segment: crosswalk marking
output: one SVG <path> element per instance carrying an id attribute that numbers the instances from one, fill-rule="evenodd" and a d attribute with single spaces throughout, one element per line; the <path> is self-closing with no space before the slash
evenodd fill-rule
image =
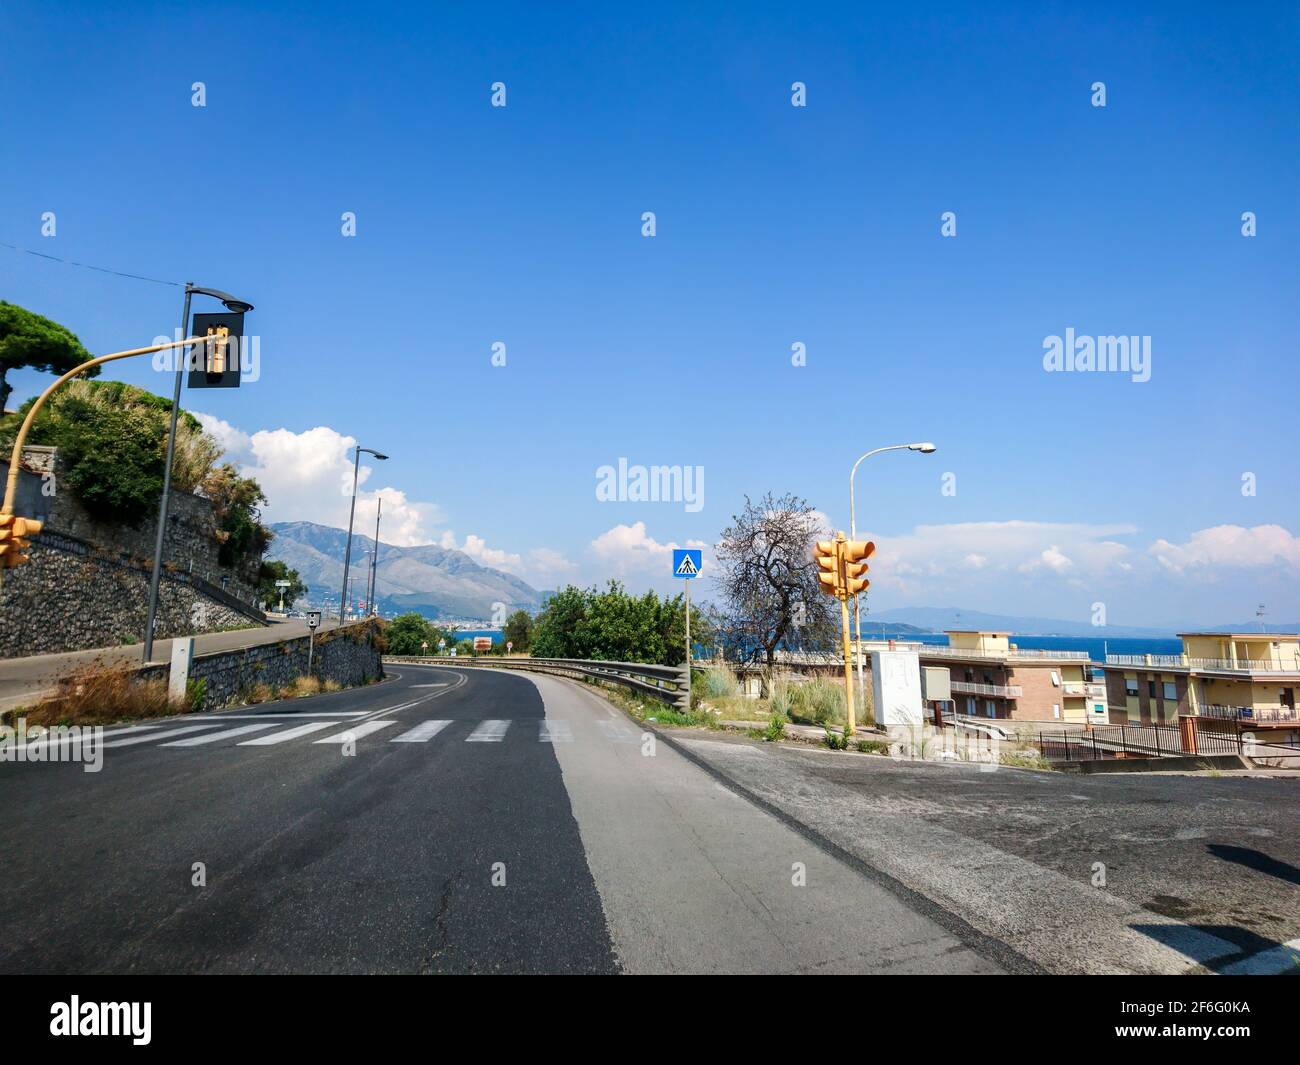
<path id="1" fill-rule="evenodd" d="M 573 735 L 571 729 L 567 721 L 560 719 L 552 719 L 548 718 L 540 721 L 539 743 L 573 742 Z"/>
<path id="2" fill-rule="evenodd" d="M 32 752 L 54 746 L 75 746 L 86 742 L 86 736 L 92 730 L 93 726 L 83 726 L 79 739 L 74 740 L 71 735 L 54 733 L 47 736 L 31 740 L 21 745 L 16 743 L 11 744 L 15 750 L 21 749 L 27 752 Z M 103 731 L 102 738 L 106 740 L 111 737 L 137 733 L 146 730 L 160 729 L 161 724 L 144 724 Z M 0 744 L 1 750 L 9 744 Z"/>
<path id="3" fill-rule="evenodd" d="M 314 741 L 315 744 L 341 744 L 353 741 L 397 723 L 392 720 L 381 720 L 361 723 L 342 732 Z"/>
<path id="4" fill-rule="evenodd" d="M 158 745 L 164 747 L 192 747 L 216 742 L 252 732 L 259 731 L 274 727 L 274 723 L 268 723 L 246 725 L 215 732 L 207 732 L 200 735 Z"/>
<path id="5" fill-rule="evenodd" d="M 507 720 L 488 719 L 481 722 L 467 738 L 466 742 L 501 742 L 511 722 Z"/>
<path id="6" fill-rule="evenodd" d="M 212 722 L 207 724 L 186 726 L 182 728 L 172 729 L 161 732 L 149 731 L 142 735 L 135 735 L 102 744 L 104 749 L 116 748 L 163 739 L 167 739 L 205 729 L 216 728 L 220 726 L 220 722 Z"/>
<path id="7" fill-rule="evenodd" d="M 628 744 L 636 743 L 638 738 L 636 733 L 632 730 L 615 721 L 598 719 L 596 723 L 606 739 L 612 742 Z"/>
<path id="8" fill-rule="evenodd" d="M 430 740 L 452 722 L 448 720 L 427 720 L 404 733 L 391 739 L 390 742 L 401 743 L 422 743 Z"/>
<path id="9" fill-rule="evenodd" d="M 328 727 L 334 727 L 337 722 L 329 721 L 313 721 L 278 732 L 243 741 L 238 745 L 243 746 L 263 746 L 274 745 L 301 737 Z"/>

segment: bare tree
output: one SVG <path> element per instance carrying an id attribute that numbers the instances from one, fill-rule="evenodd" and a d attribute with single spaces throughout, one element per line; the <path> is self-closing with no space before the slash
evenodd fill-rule
<path id="1" fill-rule="evenodd" d="M 788 493 L 778 498 L 769 493 L 756 503 L 746 496 L 743 512 L 734 516 L 715 549 L 717 573 L 714 579 L 726 604 L 726 618 L 721 628 L 731 656 L 744 661 L 763 661 L 767 668 L 766 688 L 778 648 L 797 646 L 813 650 L 828 648 L 834 641 L 835 625 L 830 605 L 834 601 L 820 592 L 812 551 L 815 539 L 828 535 L 816 512 L 802 499 Z"/>

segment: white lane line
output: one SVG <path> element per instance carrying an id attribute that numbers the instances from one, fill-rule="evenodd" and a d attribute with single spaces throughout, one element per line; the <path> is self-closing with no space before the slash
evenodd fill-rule
<path id="1" fill-rule="evenodd" d="M 507 720 L 488 719 L 482 722 L 467 738 L 466 742 L 501 742 L 511 722 Z"/>
<path id="2" fill-rule="evenodd" d="M 457 676 L 457 681 L 442 689 L 409 701 L 375 711 L 368 715 L 367 720 L 385 716 L 437 698 L 456 690 L 467 683 L 467 675 L 457 673 L 452 675 Z"/>
<path id="3" fill-rule="evenodd" d="M 174 737 L 207 729 L 220 727 L 220 722 L 213 722 L 208 724 L 185 726 L 187 727 L 158 732 L 150 731 L 143 735 L 138 735 L 116 740 L 103 744 L 104 749 L 115 748 Z"/>
<path id="4" fill-rule="evenodd" d="M 409 686 L 414 689 L 425 688 L 440 688 L 448 686 L 446 682 L 442 682 L 438 683 L 417 684 Z"/>
<path id="5" fill-rule="evenodd" d="M 246 725 L 213 733 L 209 732 L 201 735 L 158 745 L 162 747 L 192 747 L 216 742 L 237 736 L 274 727 L 274 723 L 268 722 L 267 723 Z"/>
<path id="6" fill-rule="evenodd" d="M 240 742 L 239 746 L 259 746 L 274 745 L 304 736 L 322 729 L 335 726 L 335 721 L 315 721 L 296 726 L 286 730 Z"/>
<path id="7" fill-rule="evenodd" d="M 539 743 L 573 742 L 573 735 L 569 724 L 566 720 L 548 718 L 540 721 Z"/>
<path id="8" fill-rule="evenodd" d="M 396 721 L 368 721 L 349 728 L 342 732 L 314 741 L 317 744 L 342 744 L 358 739 L 389 726 L 396 724 Z"/>
<path id="9" fill-rule="evenodd" d="M 406 732 L 393 738 L 388 742 L 401 743 L 422 743 L 430 740 L 452 722 L 448 720 L 428 720 L 423 722 Z"/>
<path id="10" fill-rule="evenodd" d="M 337 718 L 341 719 L 365 716 L 366 711 L 332 712 L 313 712 L 301 711 L 294 713 L 271 713 L 239 715 L 235 714 L 223 714 L 215 715 L 201 719 L 219 724 L 225 721 L 250 721 L 263 720 Z"/>

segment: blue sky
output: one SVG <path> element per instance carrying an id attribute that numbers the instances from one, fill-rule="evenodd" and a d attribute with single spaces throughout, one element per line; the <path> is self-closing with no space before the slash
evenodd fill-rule
<path id="1" fill-rule="evenodd" d="M 261 337 L 261 379 L 238 390 L 188 396 L 271 494 L 270 518 L 344 521 L 348 437 L 393 455 L 367 477 L 359 516 L 382 489 L 393 540 L 452 543 L 543 586 L 615 576 L 666 589 L 667 545 L 714 541 L 746 494 L 792 491 L 847 525 L 847 471 L 858 454 L 878 445 L 931 438 L 939 453 L 874 457 L 859 472 L 859 524 L 879 539 L 872 606 L 943 605 L 1084 619 L 1100 601 L 1114 624 L 1206 624 L 1247 619 L 1262 600 L 1278 622 L 1300 616 L 1300 502 L 1291 430 L 1297 329 L 1298 17 L 1293 5 L 1163 5 L 1144 15 L 1086 5 L 943 5 L 912 15 L 888 5 L 660 5 L 617 11 L 610 5 L 310 5 L 272 14 L 253 6 L 7 4 L 0 50 L 0 242 L 118 270 L 227 289 L 257 304 L 247 326 Z M 146 343 L 178 326 L 181 290 L 84 270 L 0 248 L 0 296 L 67 323 L 95 353 Z M 597 501 L 595 470 L 624 456 L 633 464 L 703 466 L 705 505 Z M 1044 337 L 1082 334 L 1151 336 L 1151 376 L 1044 372 Z M 111 374 L 161 392 L 169 385 L 142 360 Z M 13 375 L 16 405 L 49 379 L 26 370 Z M 940 236 L 942 212 L 956 212 L 957 236 Z M 491 107 L 492 83 L 506 84 L 507 107 Z M 791 106 L 793 82 L 805 82 L 807 107 Z M 193 82 L 206 84 L 206 107 L 191 106 Z M 345 211 L 356 212 L 356 237 L 340 234 Z M 656 213 L 656 236 L 641 236 L 644 211 Z M 1106 107 L 1092 106 L 1093 82 L 1106 83 Z M 1257 236 L 1241 235 L 1244 211 L 1256 214 Z M 58 233 L 42 237 L 42 213 L 53 211 Z M 791 365 L 793 343 L 806 344 L 807 365 Z M 490 365 L 496 341 L 506 344 L 506 366 Z"/>

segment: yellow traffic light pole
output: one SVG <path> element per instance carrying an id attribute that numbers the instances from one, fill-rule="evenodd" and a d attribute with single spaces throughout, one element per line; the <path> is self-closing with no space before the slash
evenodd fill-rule
<path id="1" fill-rule="evenodd" d="M 816 541 L 813 554 L 820 571 L 817 576 L 822 591 L 839 598 L 841 609 L 842 649 L 845 677 L 846 713 L 845 738 L 852 736 L 856 730 L 856 721 L 848 610 L 848 599 L 856 596 L 871 583 L 863 576 L 869 569 L 866 560 L 874 553 L 875 545 L 868 541 L 848 540 L 841 529 L 834 540 Z"/>
<path id="2" fill-rule="evenodd" d="M 5 551 L 0 558 L 0 583 L 5 569 L 20 564 L 26 557 L 20 552 L 26 545 L 23 537 L 40 534 L 43 522 L 33 519 L 16 518 L 13 511 L 24 445 L 39 412 L 54 392 L 66 382 L 104 363 L 174 348 L 203 343 L 204 338 L 189 337 L 183 340 L 107 354 L 90 360 L 63 374 L 40 395 L 30 408 L 20 427 L 13 446 L 3 501 L 0 505 L 0 538 L 7 540 L 15 548 L 14 552 Z"/>

